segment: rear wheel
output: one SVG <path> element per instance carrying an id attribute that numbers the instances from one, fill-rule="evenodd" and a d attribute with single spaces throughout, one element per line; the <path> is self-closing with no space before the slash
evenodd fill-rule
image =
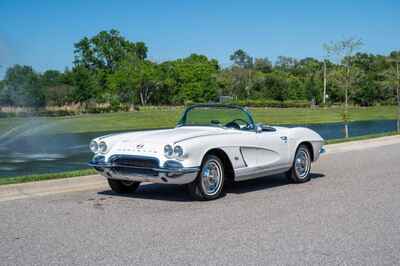
<path id="1" fill-rule="evenodd" d="M 119 180 L 112 179 L 108 179 L 108 181 L 109 185 L 114 192 L 123 194 L 132 193 L 136 191 L 140 184 L 140 182 L 131 181 Z"/>
<path id="2" fill-rule="evenodd" d="M 310 178 L 311 162 L 311 156 L 310 151 L 306 145 L 302 144 L 298 147 L 298 148 L 296 152 L 292 167 L 286 174 L 289 180 L 295 183 L 303 183 L 309 181 L 311 177 Z"/>
<path id="3" fill-rule="evenodd" d="M 201 169 L 195 181 L 187 185 L 190 194 L 194 199 L 199 200 L 211 200 L 220 197 L 223 190 L 225 176 L 224 175 L 224 166 L 221 160 L 217 156 L 212 155 L 208 155 L 204 158 Z"/>

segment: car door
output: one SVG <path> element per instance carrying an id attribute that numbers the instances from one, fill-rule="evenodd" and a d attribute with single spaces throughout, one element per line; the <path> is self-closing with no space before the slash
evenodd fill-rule
<path id="1" fill-rule="evenodd" d="M 287 137 L 279 131 L 277 130 L 275 131 L 269 131 L 255 132 L 257 131 L 247 132 L 241 139 L 241 141 L 238 141 L 244 159 L 248 168 L 269 168 L 277 166 L 284 165 L 288 160 L 288 148 Z"/>
<path id="2" fill-rule="evenodd" d="M 238 181 L 261 177 L 285 171 L 290 167 L 288 163 L 289 159 L 288 152 L 288 139 L 284 132 L 279 130 L 272 131 L 265 131 L 255 132 L 257 131 L 248 132 L 242 136 L 241 141 L 236 141 L 240 146 L 240 152 L 243 157 L 245 163 L 245 167 L 237 169 L 235 169 L 235 180 Z"/>
<path id="3" fill-rule="evenodd" d="M 258 152 L 257 163 L 258 166 L 267 169 L 276 169 L 280 168 L 287 167 L 289 160 L 289 156 L 288 137 L 285 130 L 275 129 L 277 130 L 266 130 L 256 133 L 256 138 L 257 144 L 260 148 L 260 151 Z"/>

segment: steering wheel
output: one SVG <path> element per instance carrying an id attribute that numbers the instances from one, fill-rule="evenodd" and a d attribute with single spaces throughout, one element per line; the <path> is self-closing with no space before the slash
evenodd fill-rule
<path id="1" fill-rule="evenodd" d="M 237 118 L 239 119 L 235 119 L 230 122 L 229 122 L 224 126 L 228 128 L 233 128 L 241 130 L 239 129 L 241 129 L 240 125 L 235 121 L 242 122 L 245 124 L 246 124 L 246 128 L 249 127 L 249 123 L 243 119 Z"/>

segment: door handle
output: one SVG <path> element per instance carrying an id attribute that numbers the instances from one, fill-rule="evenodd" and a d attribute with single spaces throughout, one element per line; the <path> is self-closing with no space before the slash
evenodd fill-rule
<path id="1" fill-rule="evenodd" d="M 281 139 L 282 140 L 286 143 L 288 139 L 287 136 L 282 136 L 280 137 Z"/>

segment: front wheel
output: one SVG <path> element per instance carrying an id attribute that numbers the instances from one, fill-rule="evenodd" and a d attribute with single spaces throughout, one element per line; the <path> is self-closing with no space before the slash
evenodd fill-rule
<path id="1" fill-rule="evenodd" d="M 296 152 L 292 167 L 286 174 L 289 180 L 295 183 L 303 183 L 309 181 L 311 177 L 310 178 L 311 162 L 311 158 L 310 151 L 307 146 L 302 144 L 298 148 Z"/>
<path id="2" fill-rule="evenodd" d="M 222 162 L 217 156 L 211 155 L 207 155 L 204 159 L 202 164 L 201 169 L 195 181 L 189 184 L 188 185 L 188 189 L 191 196 L 196 200 L 212 200 L 220 197 L 222 193 L 225 178 L 224 173 L 224 167 Z"/>
<path id="3" fill-rule="evenodd" d="M 109 185 L 114 192 L 122 194 L 132 193 L 136 191 L 140 184 L 140 182 L 130 181 L 120 180 L 112 179 L 108 179 L 108 181 Z"/>

